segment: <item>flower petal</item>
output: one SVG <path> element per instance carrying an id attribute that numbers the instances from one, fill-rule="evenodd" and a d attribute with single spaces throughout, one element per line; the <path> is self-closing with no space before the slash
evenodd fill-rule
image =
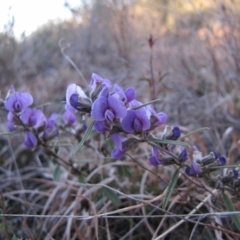
<path id="1" fill-rule="evenodd" d="M 94 126 L 95 130 L 101 133 L 105 133 L 107 131 L 111 129 L 110 127 L 106 125 L 105 121 L 96 121 L 94 124 Z"/>
<path id="2" fill-rule="evenodd" d="M 121 118 L 125 117 L 127 113 L 127 109 L 126 108 L 122 102 L 123 101 L 121 101 L 116 98 L 112 96 L 109 96 L 108 99 L 108 104 L 111 109 L 113 112 L 115 116 L 115 117 L 120 118 Z"/>
<path id="3" fill-rule="evenodd" d="M 111 88 L 111 84 L 110 80 L 102 78 L 102 77 L 95 73 L 92 73 L 91 80 L 90 84 L 88 85 L 93 89 L 95 89 L 97 84 L 98 83 L 99 83 L 106 86 L 109 90 Z"/>
<path id="4" fill-rule="evenodd" d="M 121 123 L 122 125 L 123 130 L 128 133 L 132 133 L 136 130 L 133 127 L 134 121 L 136 117 L 136 114 L 134 110 L 129 110 L 128 109 L 127 114 L 123 119 Z"/>
<path id="5" fill-rule="evenodd" d="M 23 93 L 17 92 L 16 92 L 10 96 L 10 97 L 5 100 L 4 105 L 6 110 L 11 111 L 20 112 L 24 110 L 33 103 L 33 99 L 31 95 L 27 92 L 21 92 Z"/>
<path id="6" fill-rule="evenodd" d="M 132 87 L 128 88 L 125 92 L 125 95 L 127 99 L 127 102 L 130 102 L 136 98 L 136 92 L 134 88 Z"/>
<path id="7" fill-rule="evenodd" d="M 101 121 L 105 120 L 105 113 L 109 106 L 108 105 L 108 99 L 104 97 L 100 97 L 98 98 L 97 98 L 94 102 L 92 106 L 91 116 L 93 119 L 93 120 L 97 121 Z"/>
<path id="8" fill-rule="evenodd" d="M 26 133 L 25 131 L 24 141 L 24 145 L 27 147 L 33 147 L 37 146 L 37 139 L 36 137 L 32 132 L 28 131 Z"/>
<path id="9" fill-rule="evenodd" d="M 149 163 L 154 166 L 160 165 L 161 163 L 156 156 L 151 156 L 149 159 Z"/>

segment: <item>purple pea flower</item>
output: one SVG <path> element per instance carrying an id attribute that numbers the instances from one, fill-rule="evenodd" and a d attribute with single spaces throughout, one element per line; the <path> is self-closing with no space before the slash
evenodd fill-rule
<path id="1" fill-rule="evenodd" d="M 24 140 L 24 144 L 25 146 L 31 148 L 29 147 L 33 147 L 37 146 L 37 139 L 36 137 L 32 132 L 28 131 L 26 132 L 25 133 Z"/>
<path id="2" fill-rule="evenodd" d="M 126 108 L 121 101 L 113 96 L 109 96 L 109 90 L 105 87 L 101 92 L 99 96 L 94 102 L 92 106 L 91 117 L 96 121 L 106 121 L 111 123 L 117 118 L 122 118 L 126 116 L 126 112 L 127 112 Z"/>
<path id="3" fill-rule="evenodd" d="M 163 133 L 161 134 L 161 138 L 164 139 L 176 140 L 180 137 L 181 133 L 181 131 L 179 127 L 177 126 L 172 127 L 170 126 L 166 126 L 164 129 Z"/>
<path id="4" fill-rule="evenodd" d="M 123 118 L 121 123 L 122 125 L 123 130 L 128 133 L 139 133 L 143 131 L 148 130 L 150 127 L 150 121 L 148 117 L 147 116 L 146 110 L 142 108 L 135 110 L 129 110 L 127 111 L 127 115 Z"/>
<path id="5" fill-rule="evenodd" d="M 39 128 L 45 121 L 46 123 L 46 118 L 42 111 L 38 109 L 34 108 L 35 109 L 28 108 L 24 110 L 25 111 L 21 113 L 20 118 L 23 124 L 28 125 L 29 125 L 35 128 Z"/>
<path id="6" fill-rule="evenodd" d="M 74 125 L 72 126 L 76 125 L 77 121 L 75 114 L 71 111 L 69 110 L 67 110 L 63 113 L 62 118 L 62 119 L 65 125 L 71 125 L 69 126 Z"/>
<path id="7" fill-rule="evenodd" d="M 188 166 L 186 167 L 185 172 L 188 176 L 195 176 L 201 173 L 202 171 L 202 170 L 199 164 L 193 161 L 190 167 Z"/>
<path id="8" fill-rule="evenodd" d="M 163 112 L 161 112 L 157 113 L 153 107 L 152 105 L 148 105 L 146 106 L 147 110 L 147 113 L 149 118 L 151 122 L 151 128 L 153 128 L 166 123 L 167 119 L 167 114 Z"/>
<path id="9" fill-rule="evenodd" d="M 134 100 L 135 100 L 136 96 L 136 92 L 134 88 L 132 87 L 128 88 L 124 93 L 123 89 L 117 84 L 114 84 L 114 87 L 113 88 L 115 92 L 115 95 L 118 95 L 119 99 L 125 103 L 123 104 L 126 104 Z"/>
<path id="10" fill-rule="evenodd" d="M 90 97 L 93 102 L 94 102 L 99 95 L 100 92 L 105 88 L 107 88 L 109 91 L 111 88 L 111 82 L 107 79 L 105 79 L 94 73 L 92 73 L 91 80 L 91 81 L 89 85 L 92 90 L 90 94 Z"/>
<path id="11" fill-rule="evenodd" d="M 70 111 L 75 112 L 76 109 L 80 109 L 86 107 L 85 104 L 89 104 L 89 100 L 90 101 L 81 87 L 73 83 L 74 84 L 70 84 L 67 88 L 66 95 L 66 102 L 65 109 Z M 82 103 L 79 102 L 79 99 L 83 100 L 82 101 Z"/>
<path id="12" fill-rule="evenodd" d="M 159 157 L 159 153 L 160 153 L 157 147 L 152 147 L 152 155 L 149 159 L 149 163 L 154 166 L 161 165 L 163 164 L 163 162 Z"/>
<path id="13" fill-rule="evenodd" d="M 103 89 L 104 87 L 104 86 L 108 88 L 109 89 L 111 88 L 111 84 L 110 80 L 102 78 L 102 77 L 95 73 L 92 73 L 91 80 L 90 85 L 89 83 L 90 88 L 94 90 L 95 89 L 99 86 L 97 85 L 101 85 L 102 87 Z"/>
<path id="14" fill-rule="evenodd" d="M 57 136 L 59 133 L 56 123 L 57 118 L 58 120 L 59 115 L 55 113 L 53 113 L 49 118 L 46 123 L 43 135 L 43 137 L 46 141 L 48 138 L 48 140 L 53 138 Z"/>
<path id="15" fill-rule="evenodd" d="M 20 121 L 19 120 L 16 115 L 12 112 L 9 112 L 7 116 L 7 126 L 9 130 L 9 131 L 13 131 L 15 129 L 15 125 L 18 125 L 16 124 Z"/>
<path id="16" fill-rule="evenodd" d="M 95 130 L 101 133 L 105 133 L 107 131 L 111 130 L 111 128 L 107 122 L 105 121 L 96 121 L 94 124 L 94 126 Z"/>
<path id="17" fill-rule="evenodd" d="M 185 162 L 186 161 L 188 157 L 188 153 L 186 148 L 184 148 L 181 152 L 179 156 L 179 159 L 181 162 Z"/>
<path id="18" fill-rule="evenodd" d="M 16 113 L 21 112 L 27 108 L 33 103 L 33 99 L 31 95 L 27 92 L 16 92 L 13 86 L 10 89 L 12 93 L 5 101 L 4 104 L 5 109 L 9 111 L 16 112 Z"/>
<path id="19" fill-rule="evenodd" d="M 109 137 L 114 141 L 115 145 L 115 148 L 112 150 L 111 155 L 112 158 L 118 159 L 122 158 L 125 154 L 127 150 L 127 147 L 123 147 L 123 142 L 127 140 L 128 139 L 118 134 L 113 134 Z"/>

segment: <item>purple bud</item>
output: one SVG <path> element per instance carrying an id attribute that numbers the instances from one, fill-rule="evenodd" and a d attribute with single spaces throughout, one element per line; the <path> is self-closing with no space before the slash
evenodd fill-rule
<path id="1" fill-rule="evenodd" d="M 49 118 L 46 123 L 43 135 L 43 137 L 46 141 L 48 138 L 48 140 L 53 138 L 57 136 L 59 133 L 56 123 L 57 118 L 58 120 L 59 115 L 55 113 L 53 113 Z"/>
<path id="2" fill-rule="evenodd" d="M 226 164 L 227 161 L 225 157 L 221 156 L 218 158 L 220 165 L 221 166 L 227 165 Z"/>
<path id="3" fill-rule="evenodd" d="M 115 148 L 112 150 L 111 155 L 112 158 L 118 159 L 122 158 L 125 154 L 125 153 L 127 150 L 127 148 L 125 147 L 123 147 L 123 143 L 126 139 L 127 138 L 120 136 L 122 135 L 117 134 L 113 134 L 109 137 L 114 141 L 115 145 Z"/>
<path id="4" fill-rule="evenodd" d="M 7 126 L 9 130 L 9 131 L 13 131 L 15 127 L 15 126 L 19 121 L 17 117 L 16 117 L 14 113 L 10 112 L 9 112 L 7 116 Z"/>
<path id="5" fill-rule="evenodd" d="M 100 84 L 103 86 L 105 86 L 109 89 L 111 88 L 111 84 L 110 80 L 106 79 L 103 78 L 95 73 L 92 73 L 91 80 L 90 84 L 88 85 L 93 89 L 95 89 L 99 83 Z"/>
<path id="6" fill-rule="evenodd" d="M 67 111 L 67 110 L 63 113 L 62 118 L 62 119 L 65 125 L 76 125 L 77 122 L 75 114 L 71 111 Z"/>
<path id="7" fill-rule="evenodd" d="M 160 165 L 163 164 L 163 160 L 162 162 L 159 158 L 159 151 L 157 147 L 152 147 L 152 155 L 149 159 L 149 163 L 154 166 Z"/>
<path id="8" fill-rule="evenodd" d="M 172 130 L 172 134 L 171 138 L 172 140 L 176 140 L 180 137 L 181 133 L 181 131 L 179 127 L 178 126 L 174 126 Z"/>
<path id="9" fill-rule="evenodd" d="M 26 133 L 25 131 L 24 144 L 26 147 L 33 147 L 37 146 L 37 139 L 36 137 L 32 132 L 28 131 Z"/>
<path id="10" fill-rule="evenodd" d="M 187 166 L 185 170 L 185 173 L 189 176 L 194 176 L 200 174 L 202 171 L 201 167 L 195 162 L 192 162 L 191 167 Z"/>
<path id="11" fill-rule="evenodd" d="M 232 170 L 233 176 L 233 178 L 236 179 L 238 178 L 238 174 L 239 175 L 237 170 L 235 169 Z"/>
<path id="12" fill-rule="evenodd" d="M 188 153 L 186 148 L 184 148 L 182 152 L 181 152 L 179 156 L 179 160 L 182 162 L 186 161 L 188 157 Z"/>

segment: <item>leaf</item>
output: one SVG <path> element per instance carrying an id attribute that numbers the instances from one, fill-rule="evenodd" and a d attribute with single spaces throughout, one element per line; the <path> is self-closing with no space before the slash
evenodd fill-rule
<path id="1" fill-rule="evenodd" d="M 86 176 L 82 175 L 79 175 L 78 178 L 78 182 L 81 183 L 86 184 Z"/>
<path id="2" fill-rule="evenodd" d="M 84 144 L 91 132 L 94 124 L 94 120 L 89 126 L 85 132 L 85 133 L 82 139 L 74 151 L 73 154 L 74 155 L 79 151 Z"/>
<path id="3" fill-rule="evenodd" d="M 232 202 L 229 198 L 224 192 L 223 195 L 223 200 L 226 207 L 229 212 L 236 212 L 236 210 Z M 238 216 L 236 215 L 232 215 L 231 217 L 235 225 L 240 232 L 240 220 Z"/>
<path id="4" fill-rule="evenodd" d="M 166 209 L 167 206 L 170 198 L 177 182 L 179 176 L 180 168 L 178 168 L 173 175 L 169 184 L 167 188 L 165 196 L 163 201 L 162 208 L 165 209 Z"/>
<path id="5" fill-rule="evenodd" d="M 151 104 L 157 102 L 162 101 L 160 99 L 156 99 L 151 101 L 147 103 L 146 103 L 132 109 L 136 110 L 143 107 Z"/>
<path id="6" fill-rule="evenodd" d="M 108 188 L 104 187 L 102 187 L 101 190 L 102 194 L 106 196 L 106 198 L 107 196 L 109 200 L 112 201 L 113 204 L 115 205 L 119 205 L 121 202 L 118 195 L 114 192 Z"/>
<path id="7" fill-rule="evenodd" d="M 180 145 L 185 146 L 189 146 L 189 144 L 184 142 L 172 140 L 164 139 L 151 139 L 151 142 L 155 143 L 168 144 Z"/>
<path id="8" fill-rule="evenodd" d="M 20 238 L 16 237 L 15 233 L 12 238 L 12 240 L 22 240 L 22 238 Z"/>
<path id="9" fill-rule="evenodd" d="M 204 128 L 200 128 L 188 133 L 184 135 L 179 138 L 180 140 L 185 138 L 196 133 L 201 132 L 207 130 L 209 130 L 209 127 L 202 127 Z"/>
<path id="10" fill-rule="evenodd" d="M 53 176 L 54 181 L 58 181 L 60 179 L 61 171 L 61 170 L 59 165 L 57 165 L 54 171 Z"/>

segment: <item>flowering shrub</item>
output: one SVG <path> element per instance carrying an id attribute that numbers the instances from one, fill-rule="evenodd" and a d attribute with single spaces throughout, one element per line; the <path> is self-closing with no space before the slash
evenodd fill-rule
<path id="1" fill-rule="evenodd" d="M 158 100 L 147 103 L 138 102 L 136 91 L 132 86 L 125 90 L 116 84 L 112 85 L 110 81 L 101 77 L 93 73 L 88 89 L 84 90 L 79 86 L 73 83 L 68 86 L 66 92 L 66 96 L 65 111 L 61 114 L 53 113 L 48 117 L 38 108 L 30 108 L 33 103 L 33 98 L 29 92 L 17 92 L 12 85 L 3 103 L 3 107 L 8 111 L 7 118 L 7 126 L 10 131 L 22 131 L 24 134 L 24 142 L 25 148 L 40 149 L 53 158 L 58 159 L 57 163 L 66 167 L 69 166 L 80 174 L 71 159 L 68 161 L 60 158 L 52 146 L 52 142 L 63 133 L 67 131 L 71 133 L 80 133 L 80 146 L 76 149 L 75 153 L 80 149 L 83 144 L 87 144 L 87 139 L 93 128 L 100 135 L 112 141 L 114 145 L 111 150 L 111 157 L 114 159 L 120 159 L 126 156 L 131 157 L 130 152 L 143 144 L 147 144 L 147 148 L 151 153 L 148 162 L 152 167 L 163 166 L 174 166 L 178 168 L 173 176 L 164 199 L 162 209 L 166 208 L 170 197 L 179 177 L 180 171 L 183 168 L 182 174 L 186 174 L 186 177 L 208 179 L 211 173 L 215 170 L 223 168 L 231 168 L 231 170 L 221 175 L 213 175 L 212 179 L 216 189 L 235 191 L 240 185 L 240 180 L 238 170 L 233 166 L 227 166 L 227 158 L 214 151 L 204 156 L 197 148 L 184 141 L 191 133 L 184 136 L 179 126 L 167 124 L 167 114 L 163 112 L 157 112 L 153 105 Z M 81 129 L 77 132 L 78 119 L 76 114 L 81 118 L 82 124 Z M 235 223 L 237 227 L 239 223 Z"/>

